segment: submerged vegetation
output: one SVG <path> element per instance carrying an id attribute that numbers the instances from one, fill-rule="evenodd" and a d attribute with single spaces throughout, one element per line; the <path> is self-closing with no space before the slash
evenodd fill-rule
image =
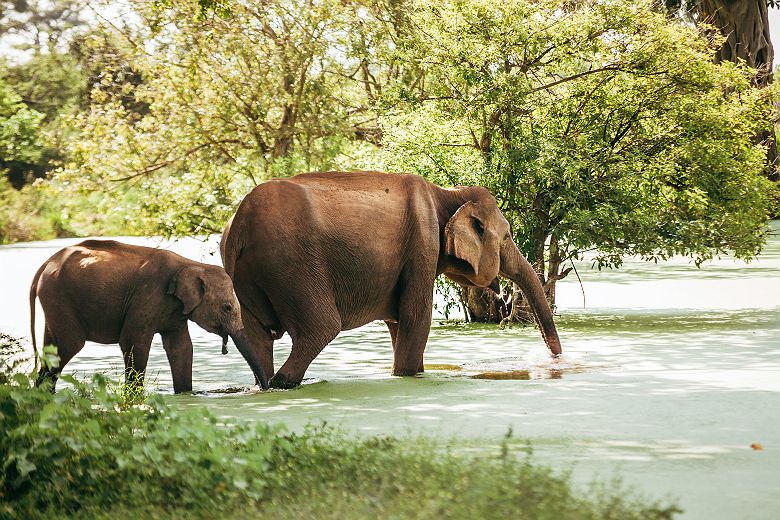
<path id="1" fill-rule="evenodd" d="M 99 374 L 87 383 L 64 376 L 70 387 L 53 394 L 46 388 L 34 388 L 28 375 L 6 373 L 0 391 L 0 515 L 5 518 L 87 517 L 102 518 L 135 518 L 148 515 L 175 518 L 214 518 L 253 515 L 280 518 L 472 518 L 671 519 L 678 510 L 674 505 L 654 504 L 628 497 L 620 485 L 585 497 L 574 491 L 566 478 L 534 463 L 528 453 L 511 453 L 506 441 L 497 452 L 477 456 L 458 453 L 456 446 L 444 447 L 430 440 L 381 437 L 354 438 L 324 426 L 307 428 L 301 433 L 289 433 L 279 426 L 240 422 L 223 422 L 204 409 L 181 410 L 168 405 L 162 396 L 154 394 L 128 401 L 117 385 Z M 15 340 L 4 336 L 0 348 L 3 358 L 16 353 Z"/>

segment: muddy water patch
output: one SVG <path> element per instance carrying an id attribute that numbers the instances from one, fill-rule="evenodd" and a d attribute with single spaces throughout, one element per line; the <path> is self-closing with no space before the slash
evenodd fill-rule
<path id="1" fill-rule="evenodd" d="M 463 367 L 459 365 L 443 363 L 439 363 L 437 364 L 425 364 L 424 367 L 426 372 L 431 371 L 461 371 Z"/>
<path id="2" fill-rule="evenodd" d="M 515 357 L 472 362 L 464 364 L 461 370 L 462 375 L 472 379 L 493 380 L 530 380 L 561 379 L 568 375 L 582 374 L 620 368 L 619 365 L 600 362 L 590 361 L 587 352 L 573 352 L 569 354 L 565 354 L 556 359 L 551 358 L 547 353 L 541 353 L 537 350 L 533 350 L 524 357 Z"/>
<path id="3" fill-rule="evenodd" d="M 581 352 L 561 356 L 556 359 L 551 358 L 547 352 L 539 349 L 533 349 L 524 357 L 513 357 L 490 360 L 481 360 L 468 362 L 460 364 L 448 363 L 425 363 L 425 374 L 440 377 L 445 377 L 493 380 L 525 380 L 560 379 L 567 374 L 577 374 L 609 369 L 616 369 L 620 366 L 587 361 L 587 353 Z"/>
<path id="4" fill-rule="evenodd" d="M 523 370 L 502 371 L 498 371 L 482 372 L 468 377 L 474 379 L 497 380 L 520 380 L 543 379 L 562 379 L 562 371 L 558 370 L 535 371 Z"/>

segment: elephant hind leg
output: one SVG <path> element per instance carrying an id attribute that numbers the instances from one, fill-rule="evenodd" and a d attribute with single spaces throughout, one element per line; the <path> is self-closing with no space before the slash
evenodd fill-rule
<path id="1" fill-rule="evenodd" d="M 274 338 L 272 334 L 255 316 L 243 303 L 242 306 L 242 320 L 247 337 L 251 347 L 254 351 L 256 356 L 259 360 L 264 372 L 267 376 L 274 374 L 273 356 Z M 258 385 L 260 381 L 255 381 Z"/>
<path id="2" fill-rule="evenodd" d="M 398 329 L 398 323 L 394 321 L 385 321 L 386 324 L 390 333 L 393 350 L 395 353 L 397 337 Z"/>
<path id="3" fill-rule="evenodd" d="M 36 386 L 40 386 L 44 381 L 48 380 L 52 382 L 52 391 L 54 391 L 58 377 L 66 365 L 83 347 L 86 341 L 85 334 L 79 324 L 69 316 L 65 314 L 58 316 L 52 324 L 47 320 L 44 332 L 43 346 L 52 345 L 56 347 L 59 361 L 56 367 L 42 365 L 36 379 Z"/>
<path id="4" fill-rule="evenodd" d="M 340 321 L 332 321 L 327 323 L 319 323 L 301 333 L 290 332 L 293 342 L 290 356 L 268 383 L 272 388 L 292 388 L 300 384 L 306 371 L 311 363 L 327 344 L 335 338 L 341 330 Z"/>

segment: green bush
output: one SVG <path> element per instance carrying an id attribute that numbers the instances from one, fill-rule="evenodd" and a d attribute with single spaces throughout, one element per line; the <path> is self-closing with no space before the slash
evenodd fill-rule
<path id="1" fill-rule="evenodd" d="M 141 217 L 128 218 L 125 209 L 121 207 L 117 201 L 110 201 L 100 194 L 69 191 L 55 181 L 40 181 L 17 190 L 11 186 L 7 179 L 0 177 L 0 244 L 69 237 L 130 235 L 143 234 L 146 224 Z M 135 204 L 137 199 L 143 196 L 139 191 L 126 190 L 123 196 L 123 205 Z"/>
<path id="2" fill-rule="evenodd" d="M 62 204 L 53 197 L 35 186 L 26 186 L 21 190 L 15 190 L 3 176 L 0 180 L 0 244 L 36 240 L 44 240 L 73 235 L 62 218 Z"/>
<path id="3" fill-rule="evenodd" d="M 11 382 L 13 374 L 19 371 L 21 367 L 25 364 L 26 360 L 23 354 L 23 347 L 18 339 L 1 332 L 0 333 L 0 385 L 5 385 Z"/>
<path id="4" fill-rule="evenodd" d="M 29 377 L 17 373 L 10 384 L 0 384 L 0 517 L 24 519 L 63 516 L 127 518 L 141 515 L 215 518 L 253 515 L 286 518 L 469 518 L 666 519 L 678 511 L 674 506 L 648 505 L 623 496 L 623 490 L 612 488 L 607 494 L 586 499 L 575 495 L 566 479 L 532 463 L 531 458 L 510 453 L 505 442 L 500 454 L 460 456 L 453 448 L 418 439 L 352 438 L 324 426 L 307 428 L 303 433 L 289 433 L 277 426 L 232 422 L 224 423 L 203 409 L 181 410 L 166 404 L 161 395 L 149 395 L 142 404 L 128 404 L 113 383 L 98 374 L 89 384 L 63 377 L 72 387 L 53 394 L 46 388 L 33 388 Z"/>

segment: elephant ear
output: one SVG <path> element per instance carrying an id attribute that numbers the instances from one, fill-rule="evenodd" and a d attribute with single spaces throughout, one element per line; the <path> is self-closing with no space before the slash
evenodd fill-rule
<path id="1" fill-rule="evenodd" d="M 170 280 L 166 294 L 175 295 L 182 303 L 183 307 L 182 314 L 189 315 L 202 302 L 205 292 L 205 282 L 198 269 L 193 267 L 185 267 L 176 273 L 176 275 Z"/>
<path id="2" fill-rule="evenodd" d="M 478 215 L 478 206 L 475 202 L 469 201 L 462 205 L 448 221 L 445 227 L 445 253 L 458 258 L 468 263 L 474 271 L 475 275 L 479 275 L 479 265 L 482 254 L 482 235 L 484 228 L 481 220 Z"/>

